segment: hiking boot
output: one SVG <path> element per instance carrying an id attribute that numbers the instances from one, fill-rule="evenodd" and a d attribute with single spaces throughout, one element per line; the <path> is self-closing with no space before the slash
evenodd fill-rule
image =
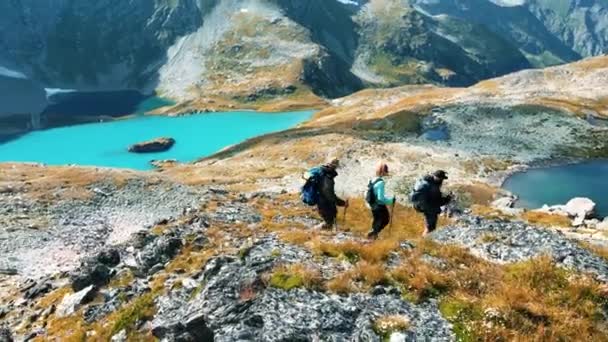
<path id="1" fill-rule="evenodd" d="M 333 226 L 326 223 L 321 223 L 316 226 L 315 225 L 315 229 L 320 230 L 331 230 Z"/>
<path id="2" fill-rule="evenodd" d="M 367 234 L 367 238 L 372 240 L 376 240 L 378 238 L 378 234 L 376 232 L 372 231 L 371 231 Z"/>

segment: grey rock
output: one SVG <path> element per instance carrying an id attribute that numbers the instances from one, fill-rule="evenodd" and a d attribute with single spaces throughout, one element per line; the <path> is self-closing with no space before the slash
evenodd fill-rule
<path id="1" fill-rule="evenodd" d="M 202 292 L 192 299 L 181 290 L 174 290 L 157 301 L 158 312 L 152 324 L 155 336 L 167 341 L 174 341 L 191 333 L 194 326 L 205 326 L 213 332 L 213 341 L 308 341 L 313 340 L 342 341 L 346 340 L 367 341 L 381 341 L 372 328 L 372 320 L 381 315 L 402 314 L 412 319 L 412 340 L 425 340 L 448 341 L 453 339 L 449 323 L 442 318 L 434 301 L 417 306 L 402 300 L 398 290 L 379 286 L 375 295 L 359 294 L 339 296 L 303 289 L 287 291 L 274 288 L 266 288 L 260 277 L 278 263 L 312 262 L 312 255 L 298 247 L 284 244 L 272 238 L 264 238 L 256 242 L 241 258 L 220 257 L 210 260 L 199 282 Z M 275 249 L 282 251 L 280 256 L 272 256 Z M 190 326 L 188 322 L 201 322 Z"/>
<path id="2" fill-rule="evenodd" d="M 522 222 L 509 222 L 484 220 L 477 217 L 462 217 L 458 223 L 436 231 L 431 234 L 431 238 L 442 243 L 461 245 L 469 249 L 475 254 L 490 261 L 501 263 L 508 263 L 522 261 L 543 255 L 548 255 L 554 258 L 557 264 L 564 267 L 575 269 L 580 272 L 593 274 L 603 281 L 608 281 L 608 263 L 602 258 L 579 246 L 575 241 L 571 241 L 562 234 L 554 231 L 529 225 Z M 484 242 L 483 236 L 489 234 L 497 238 L 489 242 Z"/>
<path id="3" fill-rule="evenodd" d="M 0 326 L 0 342 L 13 342 L 13 337 L 11 332 L 8 327 L 6 327 Z"/>
<path id="4" fill-rule="evenodd" d="M 18 274 L 18 270 L 15 268 L 9 268 L 4 267 L 0 268 L 0 275 L 16 275 Z"/>
<path id="5" fill-rule="evenodd" d="M 79 269 L 74 271 L 70 276 L 72 287 L 75 292 L 81 291 L 83 289 L 91 285 L 100 286 L 106 285 L 109 281 L 111 279 L 110 270 L 106 265 L 98 263 L 86 263 Z"/>
<path id="6" fill-rule="evenodd" d="M 569 216 L 577 219 L 583 221 L 587 218 L 590 218 L 593 214 L 595 210 L 596 204 L 591 200 L 587 198 L 572 198 L 565 206 L 565 210 Z"/>
<path id="7" fill-rule="evenodd" d="M 182 246 L 182 240 L 174 236 L 163 236 L 158 238 L 153 242 L 148 245 L 140 252 L 138 254 L 136 258 L 138 266 L 138 271 L 143 274 L 152 274 L 160 270 L 166 262 L 170 261 L 175 256 Z M 160 268 L 155 265 L 160 265 Z"/>
<path id="8" fill-rule="evenodd" d="M 92 300 L 95 294 L 95 289 L 94 285 L 91 285 L 78 292 L 71 295 L 66 295 L 58 306 L 55 314 L 59 317 L 63 317 L 68 316 L 72 314 L 82 305 Z"/>
<path id="9" fill-rule="evenodd" d="M 111 338 L 111 342 L 126 342 L 127 340 L 127 333 L 124 329 L 122 330 Z"/>
<path id="10" fill-rule="evenodd" d="M 49 281 L 44 279 L 34 284 L 36 285 L 30 287 L 25 291 L 24 296 L 25 299 L 33 299 L 39 297 L 40 295 L 48 293 L 53 287 L 52 283 Z"/>
<path id="11" fill-rule="evenodd" d="M 105 250 L 98 253 L 96 257 L 98 262 L 105 265 L 109 267 L 113 267 L 117 266 L 120 262 L 120 254 L 117 248 L 111 248 Z"/>

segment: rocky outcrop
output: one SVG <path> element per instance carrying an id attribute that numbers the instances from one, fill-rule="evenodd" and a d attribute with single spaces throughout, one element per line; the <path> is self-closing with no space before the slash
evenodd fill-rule
<path id="1" fill-rule="evenodd" d="M 576 222 L 580 221 L 582 225 L 585 219 L 590 218 L 594 214 L 596 205 L 593 201 L 587 198 L 574 198 L 567 203 L 564 208 L 566 212 L 569 216 L 574 218 Z"/>
<path id="2" fill-rule="evenodd" d="M 93 284 L 75 293 L 70 295 L 66 295 L 58 306 L 56 310 L 56 315 L 59 317 L 63 317 L 68 316 L 74 313 L 81 305 L 86 303 L 93 299 L 95 293 L 95 289 Z"/>
<path id="3" fill-rule="evenodd" d="M 464 246 L 480 257 L 497 263 L 508 263 L 526 260 L 544 255 L 552 257 L 558 265 L 581 272 L 593 274 L 603 281 L 608 281 L 608 263 L 600 257 L 593 254 L 558 232 L 531 226 L 521 222 L 506 222 L 490 221 L 475 217 L 463 217 L 458 223 L 432 233 L 432 239 L 444 243 L 455 244 Z"/>
<path id="4" fill-rule="evenodd" d="M 591 0 L 587 1 L 575 0 L 554 1 L 530 0 L 525 3 L 530 10 L 547 28 L 550 31 L 574 50 L 583 56 L 590 56 L 604 54 L 608 51 L 608 7 L 605 1 L 597 0 Z"/>
<path id="5" fill-rule="evenodd" d="M 182 289 L 176 290 L 158 300 L 158 315 L 152 323 L 154 335 L 164 341 L 171 341 L 203 335 L 208 336 L 213 332 L 214 341 L 254 340 L 259 341 L 279 341 L 309 339 L 380 341 L 371 324 L 374 318 L 385 315 L 401 315 L 407 317 L 413 326 L 406 332 L 407 340 L 429 340 L 445 341 L 453 339 L 449 324 L 440 316 L 435 302 L 416 305 L 404 301 L 398 289 L 381 289 L 373 294 L 353 294 L 346 296 L 337 296 L 311 290 L 297 289 L 288 291 L 266 286 L 262 279 L 263 274 L 277 264 L 295 262 L 305 262 L 312 257 L 309 253 L 299 248 L 281 243 L 272 238 L 265 238 L 248 248 L 241 258 L 221 257 L 209 261 L 202 275 L 197 280 L 202 288 L 199 295 L 188 302 L 191 291 Z M 280 255 L 275 254 L 276 249 L 280 251 Z"/>
<path id="6" fill-rule="evenodd" d="M 0 342 L 13 342 L 13 339 L 11 331 L 7 328 L 2 326 L 0 326 Z"/>
<path id="7" fill-rule="evenodd" d="M 76 293 L 91 285 L 99 287 L 108 283 L 112 275 L 111 268 L 117 266 L 120 261 L 119 253 L 113 249 L 102 251 L 97 255 L 86 259 L 81 262 L 81 266 L 70 275 L 72 288 Z"/>
<path id="8" fill-rule="evenodd" d="M 592 219 L 595 213 L 596 204 L 591 199 L 585 198 L 572 198 L 567 204 L 550 206 L 546 205 L 536 211 L 559 215 L 566 216 L 572 219 L 572 227 L 579 227 L 584 225 L 589 221 L 586 219 Z"/>
<path id="9" fill-rule="evenodd" d="M 128 148 L 128 151 L 134 153 L 150 153 L 163 152 L 169 150 L 175 144 L 175 140 L 172 138 L 163 137 L 157 138 L 152 140 L 139 143 L 132 145 Z"/>
<path id="10" fill-rule="evenodd" d="M 157 238 L 152 242 L 146 245 L 141 252 L 138 253 L 136 257 L 138 271 L 143 274 L 153 274 L 164 268 L 164 264 L 173 258 L 182 246 L 183 244 L 180 238 L 173 236 L 163 236 L 158 238 Z"/>

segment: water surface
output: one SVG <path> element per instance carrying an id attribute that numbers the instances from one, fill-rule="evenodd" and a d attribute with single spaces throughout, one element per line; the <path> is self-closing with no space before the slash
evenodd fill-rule
<path id="1" fill-rule="evenodd" d="M 51 91 L 48 97 L 50 105 L 46 107 L 41 115 L 52 121 L 59 117 L 64 121 L 70 117 L 89 116 L 106 116 L 117 117 L 139 113 L 145 113 L 161 107 L 174 104 L 172 101 L 151 95 L 145 95 L 137 91 L 131 90 L 124 90 L 120 91 L 89 92 L 73 91 Z"/>
<path id="2" fill-rule="evenodd" d="M 597 160 L 577 164 L 528 170 L 514 175 L 507 179 L 503 187 L 520 197 L 519 206 L 526 208 L 538 208 L 545 204 L 552 205 L 564 204 L 574 197 L 586 197 L 592 199 L 597 205 L 597 214 L 601 217 L 608 216 L 608 160 Z"/>
<path id="3" fill-rule="evenodd" d="M 256 136 L 289 128 L 310 118 L 313 112 L 277 113 L 235 112 L 185 116 L 181 117 L 156 117 L 140 116 L 130 119 L 101 123 L 77 125 L 32 132 L 0 145 L 0 162 L 14 161 L 19 162 L 38 162 L 55 165 L 75 164 L 79 165 L 128 168 L 144 170 L 151 168 L 150 161 L 154 159 L 175 159 L 182 162 L 188 162 L 214 153 L 227 146 L 235 144 Z M 176 138 L 176 144 L 168 151 L 160 153 L 142 154 L 134 154 L 127 151 L 128 145 L 163 136 Z"/>

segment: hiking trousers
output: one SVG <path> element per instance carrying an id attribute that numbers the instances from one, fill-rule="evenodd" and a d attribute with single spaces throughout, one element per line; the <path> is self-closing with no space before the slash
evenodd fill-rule
<path id="1" fill-rule="evenodd" d="M 437 225 L 438 219 L 440 212 L 424 212 L 425 222 L 427 232 L 431 232 L 435 230 Z"/>
<path id="2" fill-rule="evenodd" d="M 335 224 L 337 215 L 337 207 L 334 205 L 325 204 L 319 203 L 318 208 L 318 210 L 319 214 L 324 221 L 327 226 L 331 227 Z"/>
<path id="3" fill-rule="evenodd" d="M 390 223 L 390 214 L 388 209 L 386 205 L 378 205 L 372 209 L 373 220 L 371 232 L 367 235 L 374 238 L 377 237 L 382 230 Z"/>

